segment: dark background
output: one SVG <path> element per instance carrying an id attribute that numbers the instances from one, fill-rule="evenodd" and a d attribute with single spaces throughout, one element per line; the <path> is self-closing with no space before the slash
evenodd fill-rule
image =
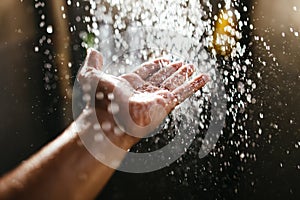
<path id="1" fill-rule="evenodd" d="M 224 129 L 225 134 L 221 137 L 213 154 L 202 159 L 198 158 L 197 149 L 199 145 L 195 141 L 184 156 L 180 160 L 165 168 L 158 171 L 144 174 L 130 174 L 117 171 L 102 193 L 99 195 L 99 199 L 264 199 L 268 198 L 279 199 L 300 199 L 300 193 L 300 142 L 299 107 L 300 97 L 299 91 L 300 47 L 300 39 L 289 32 L 289 27 L 300 30 L 298 13 L 292 13 L 292 3 L 286 9 L 279 0 L 273 2 L 273 12 L 267 1 L 261 1 L 252 2 L 244 1 L 249 11 L 243 13 L 242 17 L 249 17 L 254 25 L 254 30 L 244 30 L 247 37 L 243 42 L 248 45 L 248 50 L 253 52 L 252 56 L 248 54 L 239 60 L 240 65 L 247 58 L 252 59 L 253 65 L 245 75 L 256 83 L 256 88 L 252 94 L 256 102 L 247 106 L 248 119 L 240 122 L 245 126 L 251 139 L 247 142 L 243 140 L 245 132 L 237 130 L 232 136 L 229 126 L 232 122 L 230 115 L 227 119 L 227 125 Z M 55 24 L 56 16 L 51 3 L 30 1 L 23 2 L 6 0 L 2 0 L 0 4 L 0 51 L 1 69 L 0 78 L 1 84 L 0 93 L 1 97 L 0 134 L 0 173 L 3 174 L 16 166 L 58 135 L 71 123 L 70 108 L 70 101 L 60 89 L 66 83 L 72 85 L 76 71 L 84 59 L 85 51 L 81 45 L 80 32 L 86 29 L 86 24 L 81 16 L 88 15 L 88 3 L 80 1 L 80 6 L 76 7 L 76 1 L 67 7 L 68 21 L 68 28 L 75 26 L 76 30 L 62 37 L 68 37 L 67 47 L 72 65 L 69 78 L 63 79 L 56 71 L 60 69 L 57 60 L 60 42 L 56 38 L 59 27 L 54 27 L 54 34 L 48 34 L 46 30 L 47 24 Z M 226 61 L 220 56 L 218 69 L 222 72 L 226 69 L 230 72 L 230 66 L 234 60 Z M 254 35 L 263 35 L 265 40 L 271 47 L 272 56 L 265 50 L 263 42 L 254 40 Z M 239 152 L 246 152 L 256 157 L 241 159 Z M 242 143 L 240 146 L 232 145 L 230 141 Z M 233 82 L 228 85 L 227 90 L 237 83 Z M 286 32 L 286 38 L 281 37 L 282 31 Z M 40 27 L 42 21 L 46 23 L 45 27 Z M 283 11 L 286 15 L 281 15 L 277 13 Z M 35 52 L 36 45 L 40 51 Z M 48 63 L 53 67 L 47 69 Z M 260 117 L 260 112 L 264 114 L 263 118 Z M 251 9 L 255 4 L 255 12 Z M 273 56 L 278 59 L 273 62 Z M 258 134 L 260 128 L 263 134 Z M 250 143 L 246 149 L 245 143 Z M 224 164 L 230 161 L 230 166 Z M 261 78 L 256 75 L 260 72 Z M 45 39 L 41 41 L 44 35 Z"/>

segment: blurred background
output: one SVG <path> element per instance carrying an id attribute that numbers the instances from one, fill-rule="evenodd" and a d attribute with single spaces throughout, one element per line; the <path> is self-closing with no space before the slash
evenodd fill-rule
<path id="1" fill-rule="evenodd" d="M 245 130 L 236 130 L 235 135 L 229 126 L 225 128 L 214 152 L 201 160 L 194 151 L 198 145 L 194 143 L 180 161 L 158 171 L 144 174 L 132 174 L 116 172 L 103 192 L 99 195 L 99 199 L 264 199 L 268 198 L 279 199 L 300 199 L 300 127 L 299 123 L 300 101 L 299 85 L 300 81 L 300 2 L 295 0 L 274 0 L 270 2 L 265 0 L 247 1 L 236 1 L 236 9 L 241 11 L 241 19 L 248 22 L 244 29 L 241 41 L 247 47 L 245 56 L 229 59 L 220 54 L 216 56 L 220 72 L 232 73 L 230 66 L 237 60 L 250 60 L 252 64 L 245 74 L 252 82 L 248 84 L 254 87 L 251 103 L 247 104 L 245 111 L 248 117 L 242 122 Z M 0 105 L 2 113 L 0 117 L 0 175 L 12 169 L 62 132 L 72 121 L 71 100 L 72 86 L 76 73 L 84 59 L 86 45 L 89 41 L 88 27 L 93 26 L 90 10 L 93 5 L 89 1 L 69 0 L 64 1 L 20 0 L 2 0 L 0 4 L 0 58 L 1 64 L 0 83 Z M 221 9 L 223 1 L 211 1 L 212 9 L 207 17 L 212 19 Z M 238 83 L 232 81 L 227 90 Z M 232 117 L 227 117 L 227 125 L 231 123 Z M 251 138 L 250 142 L 245 142 L 247 136 Z"/>

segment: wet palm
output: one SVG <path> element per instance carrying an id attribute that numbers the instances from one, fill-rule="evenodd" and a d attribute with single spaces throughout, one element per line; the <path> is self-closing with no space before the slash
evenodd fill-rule
<path id="1" fill-rule="evenodd" d="M 186 80 L 193 74 L 195 70 L 193 65 L 184 64 L 183 62 L 170 63 L 170 61 L 165 59 L 159 59 L 142 64 L 138 69 L 131 73 L 125 74 L 118 77 L 106 74 L 101 71 L 102 63 L 102 57 L 100 53 L 94 50 L 89 50 L 86 61 L 81 74 L 84 81 L 97 81 L 96 95 L 96 99 L 95 103 L 98 119 L 102 128 L 106 134 L 116 133 L 109 137 L 114 140 L 121 135 L 133 143 L 137 142 L 139 138 L 143 137 L 156 128 L 166 116 L 170 112 L 180 103 L 190 96 L 196 91 L 203 87 L 208 80 L 207 75 L 200 75 L 189 81 Z"/>

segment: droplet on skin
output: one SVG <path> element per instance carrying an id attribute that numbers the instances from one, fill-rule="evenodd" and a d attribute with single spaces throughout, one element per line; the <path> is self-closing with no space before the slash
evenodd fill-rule
<path id="1" fill-rule="evenodd" d="M 118 127 L 114 127 L 114 134 L 118 136 L 119 136 L 123 135 L 123 131 Z"/>
<path id="2" fill-rule="evenodd" d="M 104 138 L 104 136 L 100 133 L 96 134 L 95 134 L 94 138 L 95 142 L 102 142 Z"/>
<path id="3" fill-rule="evenodd" d="M 293 10 L 296 11 L 297 11 L 297 7 L 295 6 L 293 6 Z"/>
<path id="4" fill-rule="evenodd" d="M 102 123 L 101 126 L 104 131 L 110 131 L 112 126 L 110 122 L 108 121 L 106 121 Z"/>
<path id="5" fill-rule="evenodd" d="M 82 87 L 83 91 L 86 92 L 90 91 L 91 89 L 91 88 L 90 84 L 84 84 Z"/>
<path id="6" fill-rule="evenodd" d="M 113 93 L 109 93 L 108 96 L 109 101 L 110 100 L 114 100 L 114 94 Z"/>
<path id="7" fill-rule="evenodd" d="M 98 100 L 102 100 L 104 98 L 104 94 L 102 92 L 98 92 L 96 93 L 96 97 Z"/>
<path id="8" fill-rule="evenodd" d="M 119 105 L 115 103 L 111 103 L 108 107 L 108 112 L 110 112 L 112 114 L 117 114 L 119 111 Z"/>
<path id="9" fill-rule="evenodd" d="M 78 139 L 77 144 L 80 148 L 81 146 L 82 148 L 83 144 L 81 140 L 79 140 Z"/>
<path id="10" fill-rule="evenodd" d="M 100 125 L 97 123 L 93 125 L 93 129 L 97 131 L 101 129 Z"/>
<path id="11" fill-rule="evenodd" d="M 120 164 L 120 161 L 116 160 L 114 160 L 111 162 L 111 166 L 114 168 L 118 168 Z"/>
<path id="12" fill-rule="evenodd" d="M 83 101 L 88 102 L 92 99 L 91 98 L 89 94 L 84 94 L 83 97 Z"/>

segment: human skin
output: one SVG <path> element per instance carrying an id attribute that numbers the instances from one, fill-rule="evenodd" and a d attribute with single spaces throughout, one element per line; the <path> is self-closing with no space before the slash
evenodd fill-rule
<path id="1" fill-rule="evenodd" d="M 154 130 L 175 107 L 206 84 L 209 79 L 207 75 L 198 75 L 190 81 L 186 80 L 195 72 L 194 66 L 180 62 L 172 63 L 166 59 L 159 59 L 145 63 L 132 73 L 125 74 L 118 77 L 109 75 L 102 72 L 102 55 L 95 50 L 90 49 L 83 67 L 78 77 L 79 81 L 84 85 L 92 85 L 97 82 L 96 89 L 97 94 L 95 98 L 95 109 L 97 121 L 91 123 L 98 123 L 102 128 L 104 123 L 110 125 L 102 129 L 102 133 L 113 143 L 124 150 L 128 150 L 142 138 Z M 92 126 L 78 126 L 78 124 L 85 124 L 92 121 L 92 113 L 89 103 L 86 108 L 79 116 L 61 135 L 44 147 L 38 152 L 27 160 L 22 162 L 17 168 L 8 173 L 0 179 L 0 199 L 93 199 L 103 188 L 116 169 L 109 167 L 98 160 L 88 151 L 82 142 L 82 138 L 90 136 L 94 130 Z M 127 153 L 115 155 L 108 145 L 104 152 L 110 152 L 111 156 L 120 163 Z M 110 95 L 114 94 L 113 98 L 118 107 L 118 113 L 112 112 L 109 108 L 112 102 Z M 121 125 L 115 120 L 119 118 L 131 120 L 123 120 Z M 126 105 L 129 109 L 129 114 L 124 112 Z M 115 129 L 122 125 L 117 134 Z"/>

